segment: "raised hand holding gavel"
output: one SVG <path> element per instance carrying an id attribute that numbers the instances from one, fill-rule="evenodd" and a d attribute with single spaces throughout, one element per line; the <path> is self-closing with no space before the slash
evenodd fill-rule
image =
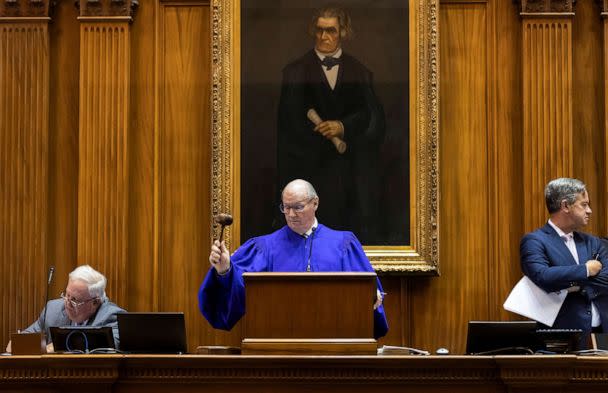
<path id="1" fill-rule="evenodd" d="M 223 213 L 214 216 L 215 222 L 221 225 L 220 234 L 219 239 L 214 241 L 212 245 L 209 260 L 211 264 L 216 270 L 218 274 L 222 275 L 229 271 L 230 267 L 230 258 L 228 250 L 223 241 L 223 236 L 225 227 L 230 225 L 233 223 L 233 219 L 231 215 Z"/>
<path id="2" fill-rule="evenodd" d="M 221 214 L 217 214 L 214 218 L 214 221 L 221 225 L 220 236 L 219 238 L 220 244 L 223 240 L 223 236 L 224 230 L 226 226 L 230 226 L 233 222 L 233 217 L 229 214 L 223 213 L 219 213 Z"/>

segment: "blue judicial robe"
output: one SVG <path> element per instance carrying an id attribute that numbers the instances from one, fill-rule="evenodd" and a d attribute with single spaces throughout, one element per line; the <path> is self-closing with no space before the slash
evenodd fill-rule
<path id="1" fill-rule="evenodd" d="M 250 239 L 231 255 L 231 270 L 223 276 L 218 275 L 213 267 L 209 270 L 199 290 L 199 309 L 212 326 L 217 329 L 230 330 L 245 313 L 245 291 L 242 272 L 303 272 L 307 270 L 308 260 L 310 259 L 310 271 L 317 272 L 373 272 L 373 268 L 364 252 L 360 243 L 352 232 L 335 231 L 319 223 L 312 235 L 306 238 L 294 232 L 287 226 L 271 234 Z M 374 312 L 374 338 L 383 337 L 389 329 L 382 304 Z M 381 284 L 377 279 L 378 289 L 383 292 Z M 310 253 L 312 242 L 312 255 Z"/>

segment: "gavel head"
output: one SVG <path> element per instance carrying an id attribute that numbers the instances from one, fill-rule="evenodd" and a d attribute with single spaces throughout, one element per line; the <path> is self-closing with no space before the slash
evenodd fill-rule
<path id="1" fill-rule="evenodd" d="M 215 222 L 216 222 L 222 226 L 228 226 L 232 224 L 233 222 L 233 217 L 229 214 L 223 213 L 219 213 L 221 214 L 217 214 L 214 218 Z"/>

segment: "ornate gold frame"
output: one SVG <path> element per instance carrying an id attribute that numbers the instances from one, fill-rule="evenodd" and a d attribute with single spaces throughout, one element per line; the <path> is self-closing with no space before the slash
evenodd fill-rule
<path id="1" fill-rule="evenodd" d="M 376 270 L 385 273 L 416 273 L 439 274 L 439 130 L 438 125 L 439 89 L 438 14 L 439 0 L 409 0 L 410 74 L 410 181 L 410 222 L 411 244 L 400 246 L 365 246 L 365 250 Z M 211 213 L 231 212 L 236 219 L 224 237 L 233 246 L 240 244 L 240 85 L 240 0 L 212 0 L 212 134 Z"/>

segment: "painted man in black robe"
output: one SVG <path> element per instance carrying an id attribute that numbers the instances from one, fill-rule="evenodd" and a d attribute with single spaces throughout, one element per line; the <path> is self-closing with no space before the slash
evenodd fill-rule
<path id="1" fill-rule="evenodd" d="M 294 178 L 303 178 L 315 184 L 324 197 L 324 203 L 318 210 L 319 218 L 330 227 L 341 230 L 351 230 L 367 245 L 381 240 L 379 234 L 381 220 L 378 199 L 380 188 L 378 169 L 379 148 L 385 133 L 384 112 L 372 88 L 372 74 L 361 62 L 343 51 L 342 42 L 352 36 L 349 15 L 342 9 L 335 7 L 323 7 L 312 17 L 310 31 L 315 40 L 314 48 L 284 68 L 281 95 L 278 114 L 278 158 L 279 190 Z M 338 138 L 346 143 L 346 149 L 341 155 L 331 138 Z M 319 116 L 316 120 L 310 114 L 312 109 Z"/>

